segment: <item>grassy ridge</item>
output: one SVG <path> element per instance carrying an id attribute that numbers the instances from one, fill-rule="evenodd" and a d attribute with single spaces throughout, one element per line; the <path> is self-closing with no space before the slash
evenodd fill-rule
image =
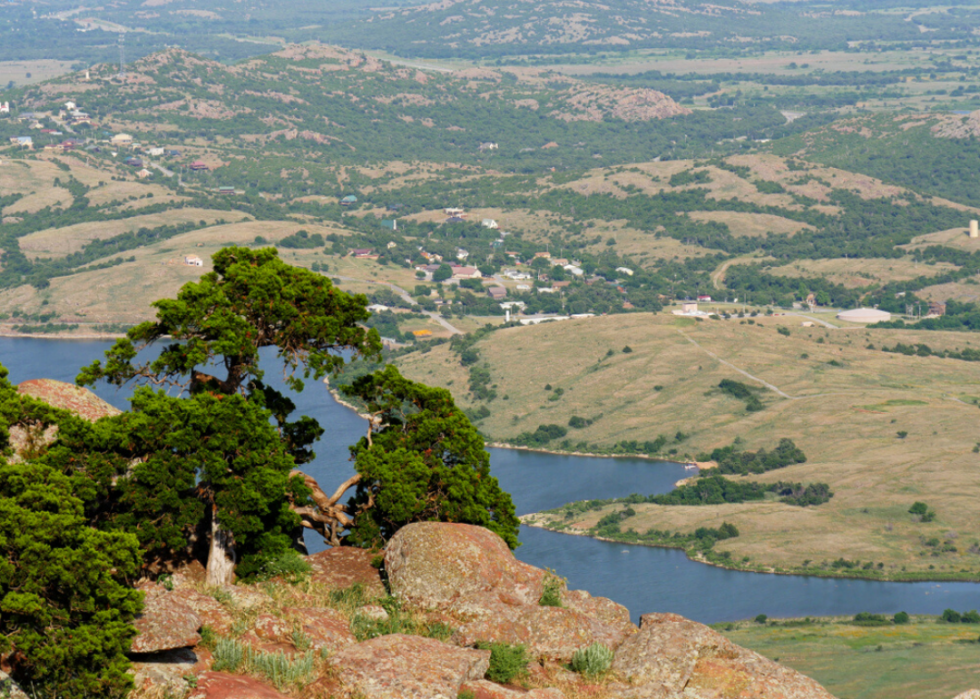
<path id="1" fill-rule="evenodd" d="M 807 461 L 746 478 L 748 482 L 828 483 L 835 496 L 826 504 L 804 508 L 769 499 L 754 502 L 691 506 L 640 504 L 621 530 L 683 532 L 733 522 L 742 535 L 716 544 L 715 550 L 755 569 L 777 572 L 804 569 L 838 575 L 907 579 L 975 579 L 980 576 L 980 555 L 973 552 L 980 524 L 973 502 L 980 492 L 975 473 L 975 404 L 980 395 L 980 365 L 960 360 L 899 355 L 866 348 L 912 341 L 926 333 L 904 330 L 799 328 L 800 318 L 713 321 L 636 314 L 506 329 L 488 334 L 475 345 L 496 399 L 478 402 L 468 391 L 470 371 L 446 345 L 398 357 L 397 363 L 410 378 L 448 387 L 465 409 L 487 408 L 479 425 L 488 438 L 499 441 L 549 425 L 563 426 L 568 436 L 551 440 L 545 448 L 586 451 L 592 445 L 656 442 L 659 435 L 668 437 L 660 453 L 679 460 L 727 446 L 740 437 L 748 451 L 775 448 L 783 437 L 791 439 L 807 455 Z M 765 381 L 782 391 L 764 390 L 758 394 L 765 409 L 750 413 L 741 401 L 717 389 L 726 378 L 761 387 L 733 367 Z M 560 522 L 582 533 L 621 505 L 608 505 Z M 978 342 L 961 333 L 930 332 L 929 346 L 959 348 Z M 938 512 L 934 522 L 916 522 L 907 510 L 918 499 Z M 592 420 L 580 429 L 569 424 L 574 416 Z M 794 328 L 788 337 L 777 332 L 777 324 Z M 957 551 L 943 550 L 949 540 Z"/>

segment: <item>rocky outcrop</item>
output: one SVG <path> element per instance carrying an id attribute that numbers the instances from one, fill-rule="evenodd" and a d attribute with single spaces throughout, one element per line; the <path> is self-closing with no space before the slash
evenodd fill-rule
<path id="1" fill-rule="evenodd" d="M 171 593 L 161 586 L 151 583 L 146 583 L 138 587 L 146 593 L 143 612 L 133 622 L 139 634 L 132 640 L 131 653 L 152 653 L 180 648 L 192 647 L 198 644 L 201 638 L 198 632 L 201 626 L 201 620 L 189 606 L 183 602 L 178 594 Z"/>
<path id="2" fill-rule="evenodd" d="M 308 608 L 285 608 L 283 612 L 287 619 L 291 620 L 307 638 L 310 644 L 310 648 L 317 651 L 325 650 L 331 655 L 344 648 L 356 643 L 356 639 L 350 630 L 350 621 L 340 612 L 334 609 L 310 607 Z"/>
<path id="3" fill-rule="evenodd" d="M 472 693 L 474 699 L 565 699 L 565 695 L 559 690 L 554 688 L 534 689 L 527 692 L 506 687 L 484 680 L 463 683 L 460 689 L 460 693 L 468 692 Z"/>
<path id="4" fill-rule="evenodd" d="M 623 699 L 665 699 L 671 697 L 683 697 L 687 699 L 714 699 L 718 697 L 743 697 L 757 699 L 833 699 L 831 695 L 812 679 L 734 644 L 708 627 L 673 614 L 650 614 L 642 616 L 640 631 L 621 645 L 614 656 L 613 670 L 632 684 L 614 695 Z"/>
<path id="5" fill-rule="evenodd" d="M 546 578 L 545 571 L 518 561 L 500 537 L 482 527 L 458 524 L 420 523 L 403 527 L 390 541 L 386 551 L 385 564 L 393 594 L 414 606 L 447 614 L 458 622 L 455 640 L 462 645 L 472 645 L 479 641 L 495 641 L 525 645 L 534 656 L 567 662 L 576 650 L 597 641 L 614 649 L 636 631 L 625 608 L 606 599 L 593 597 L 581 591 L 563 593 L 561 607 L 540 606 Z"/>
<path id="6" fill-rule="evenodd" d="M 87 389 L 62 382 L 48 379 L 27 380 L 17 385 L 17 389 L 20 394 L 39 400 L 53 407 L 70 411 L 83 418 L 93 422 L 100 418 L 120 414 L 118 410 Z M 14 450 L 14 459 L 27 458 L 28 453 L 48 446 L 54 442 L 57 432 L 57 426 L 50 426 L 44 431 L 28 429 L 19 425 L 15 425 L 10 428 L 10 443 Z"/>
<path id="7" fill-rule="evenodd" d="M 18 393 L 43 401 L 53 407 L 70 411 L 83 418 L 93 422 L 103 417 L 118 415 L 122 412 L 100 398 L 91 391 L 68 383 L 47 379 L 36 379 L 22 382 L 17 387 Z"/>
<path id="8" fill-rule="evenodd" d="M 398 634 L 373 639 L 353 646 L 332 657 L 331 664 L 351 693 L 367 699 L 456 699 L 464 682 L 481 679 L 489 667 L 490 651 L 459 648 L 432 639 Z"/>
<path id="9" fill-rule="evenodd" d="M 378 554 L 362 549 L 349 547 L 335 547 L 307 557 L 312 569 L 311 581 L 331 589 L 345 589 L 357 584 L 362 585 L 366 599 L 385 596 L 386 591 L 378 568 L 371 563 Z"/>
<path id="10" fill-rule="evenodd" d="M 230 674 L 222 672 L 205 672 L 199 676 L 196 687 L 187 695 L 187 699 L 290 699 L 287 695 L 281 693 L 263 682 L 251 677 Z"/>
<path id="11" fill-rule="evenodd" d="M 953 699 L 980 699 L 980 689 L 972 689 L 958 695 Z"/>

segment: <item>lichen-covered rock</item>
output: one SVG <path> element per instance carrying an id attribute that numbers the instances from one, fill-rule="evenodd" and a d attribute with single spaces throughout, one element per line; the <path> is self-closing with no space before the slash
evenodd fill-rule
<path id="1" fill-rule="evenodd" d="M 200 657 L 191 648 L 182 648 L 158 653 L 140 655 L 131 665 L 136 688 L 144 691 L 153 689 L 166 695 L 182 696 L 187 688 L 186 677 L 192 674 L 199 665 Z"/>
<path id="2" fill-rule="evenodd" d="M 226 608 L 212 596 L 204 594 L 189 586 L 184 585 L 175 587 L 171 595 L 192 610 L 199 618 L 202 626 L 207 626 L 219 634 L 226 634 L 230 632 L 234 622 L 234 618 L 230 611 Z"/>
<path id="3" fill-rule="evenodd" d="M 370 565 L 377 554 L 363 549 L 351 547 L 336 547 L 308 556 L 306 560 L 311 566 L 311 581 L 332 589 L 347 589 L 358 583 L 363 586 L 366 599 L 385 596 L 386 592 L 378 567 Z"/>
<path id="4" fill-rule="evenodd" d="M 230 601 L 230 605 L 239 610 L 244 611 L 256 610 L 265 607 L 271 607 L 273 604 L 273 600 L 268 594 L 258 587 L 249 585 L 224 585 L 219 588 L 219 594 L 225 594 Z"/>
<path id="5" fill-rule="evenodd" d="M 339 674 L 349 691 L 369 699 L 456 699 L 462 683 L 482 678 L 489 666 L 490 651 L 459 648 L 423 637 L 395 634 L 383 636 L 351 646 L 337 653 L 331 660 L 331 664 Z"/>
<path id="6" fill-rule="evenodd" d="M 280 693 L 270 686 L 252 677 L 236 675 L 220 672 L 205 672 L 198 677 L 198 681 L 195 688 L 187 695 L 187 699 L 290 699 L 287 695 Z"/>
<path id="7" fill-rule="evenodd" d="M 121 412 L 88 390 L 67 383 L 46 379 L 24 381 L 17 386 L 18 393 L 34 398 L 54 407 L 70 411 L 89 421 L 94 421 L 102 417 L 119 414 Z M 41 450 L 54 442 L 57 434 L 57 426 L 50 426 L 41 432 L 16 425 L 10 428 L 10 443 L 14 451 L 14 462 L 30 456 L 29 452 Z"/>
<path id="8" fill-rule="evenodd" d="M 413 605 L 447 614 L 456 619 L 456 642 L 469 646 L 479 641 L 496 641 L 525 645 L 535 657 L 568 661 L 576 650 L 597 641 L 614 648 L 637 631 L 625 608 L 609 600 L 594 598 L 582 591 L 563 592 L 564 607 L 545 607 L 540 605 L 546 572 L 518 561 L 500 537 L 485 528 L 461 524 L 419 523 L 404 527 L 392 538 L 386 551 L 386 569 L 393 594 Z"/>
<path id="9" fill-rule="evenodd" d="M 958 695 L 953 699 L 980 699 L 980 689 L 972 689 Z"/>
<path id="10" fill-rule="evenodd" d="M 630 624 L 614 625 L 608 624 L 572 609 L 526 605 L 517 608 L 499 605 L 496 614 L 486 615 L 468 622 L 459 627 L 455 638 L 462 645 L 469 645 L 488 640 L 525 645 L 534 656 L 566 661 L 580 648 L 596 642 L 615 648 L 636 631 Z"/>
<path id="11" fill-rule="evenodd" d="M 198 632 L 201 626 L 201 620 L 188 605 L 183 602 L 179 596 L 154 583 L 145 582 L 137 587 L 146 593 L 143 612 L 133 621 L 138 633 L 132 642 L 131 653 L 151 653 L 194 646 L 202 640 Z"/>
<path id="12" fill-rule="evenodd" d="M 526 691 L 509 688 L 484 680 L 479 680 L 464 683 L 460 688 L 460 692 L 471 692 L 474 699 L 565 699 L 565 695 L 559 690 L 554 688 L 536 689 Z"/>
<path id="13" fill-rule="evenodd" d="M 624 699 L 657 699 L 682 696 L 686 699 L 713 699 L 723 697 L 736 697 L 747 699 L 833 699 L 831 695 L 812 679 L 734 644 L 708 627 L 672 614 L 649 614 L 642 617 L 639 633 L 625 641 L 616 652 L 612 670 L 629 679 L 631 686 L 613 694 Z"/>
<path id="14" fill-rule="evenodd" d="M 425 522 L 407 525 L 398 531 L 388 544 L 385 553 L 385 566 L 392 592 L 397 596 L 415 605 L 431 609 L 460 607 L 467 601 L 491 592 L 508 604 L 536 604 L 541 597 L 544 571 L 518 561 L 502 539 L 486 528 L 462 524 Z"/>
<path id="15" fill-rule="evenodd" d="M 7 673 L 0 671 L 0 697 L 7 699 L 29 699 L 28 695 L 19 687 Z"/>
<path id="16" fill-rule="evenodd" d="M 79 387 L 73 384 L 47 379 L 37 379 L 21 382 L 17 387 L 18 393 L 40 400 L 56 408 L 68 410 L 85 419 L 93 422 L 103 417 L 117 415 L 122 412 L 100 398 L 88 389 Z"/>
<path id="17" fill-rule="evenodd" d="M 379 605 L 365 605 L 357 609 L 356 614 L 358 616 L 375 621 L 384 621 L 388 620 L 389 616 L 388 612 L 382 607 Z"/>
<path id="18" fill-rule="evenodd" d="M 252 626 L 255 633 L 261 638 L 269 640 L 281 641 L 288 637 L 292 631 L 292 625 L 284 619 L 270 614 L 260 614 L 254 621 Z"/>
<path id="19" fill-rule="evenodd" d="M 356 644 L 356 639 L 350 631 L 350 626 L 346 617 L 341 613 L 333 609 L 312 607 L 304 608 L 297 607 L 283 609 L 284 616 L 297 626 L 309 642 L 311 649 L 318 651 L 325 649 L 332 654 L 350 645 Z"/>

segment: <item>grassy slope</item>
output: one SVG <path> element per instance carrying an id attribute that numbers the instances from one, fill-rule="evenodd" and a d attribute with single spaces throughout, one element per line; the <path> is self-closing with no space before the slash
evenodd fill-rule
<path id="1" fill-rule="evenodd" d="M 543 424 L 567 425 L 570 416 L 602 417 L 585 430 L 571 430 L 570 439 L 608 445 L 623 440 L 648 440 L 682 431 L 691 436 L 673 447 L 690 456 L 744 438 L 747 448 L 773 447 L 780 437 L 790 437 L 808 454 L 809 462 L 757 477 L 761 479 L 829 482 L 836 494 L 829 504 L 805 509 L 770 501 L 711 507 L 634 506 L 638 513 L 623 528 L 691 531 L 701 525 L 716 526 L 725 520 L 736 523 L 743 535 L 717 545 L 737 560 L 749 555 L 752 566 L 787 568 L 839 558 L 883 563 L 888 574 L 959 571 L 980 575 L 980 557 L 965 552 L 980 525 L 974 502 L 980 490 L 973 447 L 976 442 L 974 397 L 980 396 L 980 365 L 953 360 L 898 356 L 864 348 L 871 341 L 875 346 L 923 340 L 935 347 L 976 347 L 977 339 L 964 334 L 893 331 L 802 329 L 799 317 L 760 320 L 764 326 L 635 314 L 508 329 L 494 333 L 476 345 L 499 393 L 481 427 L 491 439 L 505 439 Z M 407 376 L 450 388 L 465 407 L 477 405 L 467 400 L 467 372 L 444 345 L 426 354 L 413 354 L 398 360 Z M 767 391 L 762 394 L 766 410 L 747 414 L 742 403 L 717 391 L 718 381 L 727 377 L 758 386 L 708 352 L 782 389 L 792 400 Z M 959 552 L 933 557 L 921 540 L 957 531 Z M 916 525 L 905 512 L 914 500 L 924 500 L 939 510 L 936 522 Z M 587 529 L 606 512 L 599 510 L 571 523 Z M 559 401 L 547 401 L 546 382 L 566 391 Z M 792 328 L 790 338 L 776 333 L 778 324 Z M 901 429 L 910 433 L 904 441 L 895 435 Z M 635 352 L 620 352 L 627 343 Z"/>
<path id="2" fill-rule="evenodd" d="M 731 640 L 811 676 L 840 699 L 947 699 L 977 686 L 976 676 L 980 668 L 977 640 L 978 628 L 972 625 L 953 625 L 940 622 L 934 617 L 915 617 L 908 626 L 858 627 L 838 619 L 820 619 L 816 624 L 793 628 L 741 622 L 729 631 L 721 624 L 718 628 Z"/>

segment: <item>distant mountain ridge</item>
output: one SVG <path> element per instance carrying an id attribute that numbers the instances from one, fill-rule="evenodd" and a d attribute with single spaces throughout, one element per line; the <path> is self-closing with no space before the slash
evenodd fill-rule
<path id="1" fill-rule="evenodd" d="M 734 49 L 756 48 L 817 49 L 846 49 L 849 41 L 919 41 L 927 30 L 931 38 L 968 38 L 976 22 L 970 10 L 913 16 L 895 10 L 891 2 L 872 3 L 854 0 L 832 4 L 809 2 L 783 3 L 755 3 L 732 0 L 717 3 L 695 0 L 442 0 L 413 7 L 380 10 L 371 18 L 327 30 L 324 39 L 344 45 L 386 50 L 405 55 L 437 57 L 489 57 L 539 52 L 548 54 L 645 48 Z"/>

